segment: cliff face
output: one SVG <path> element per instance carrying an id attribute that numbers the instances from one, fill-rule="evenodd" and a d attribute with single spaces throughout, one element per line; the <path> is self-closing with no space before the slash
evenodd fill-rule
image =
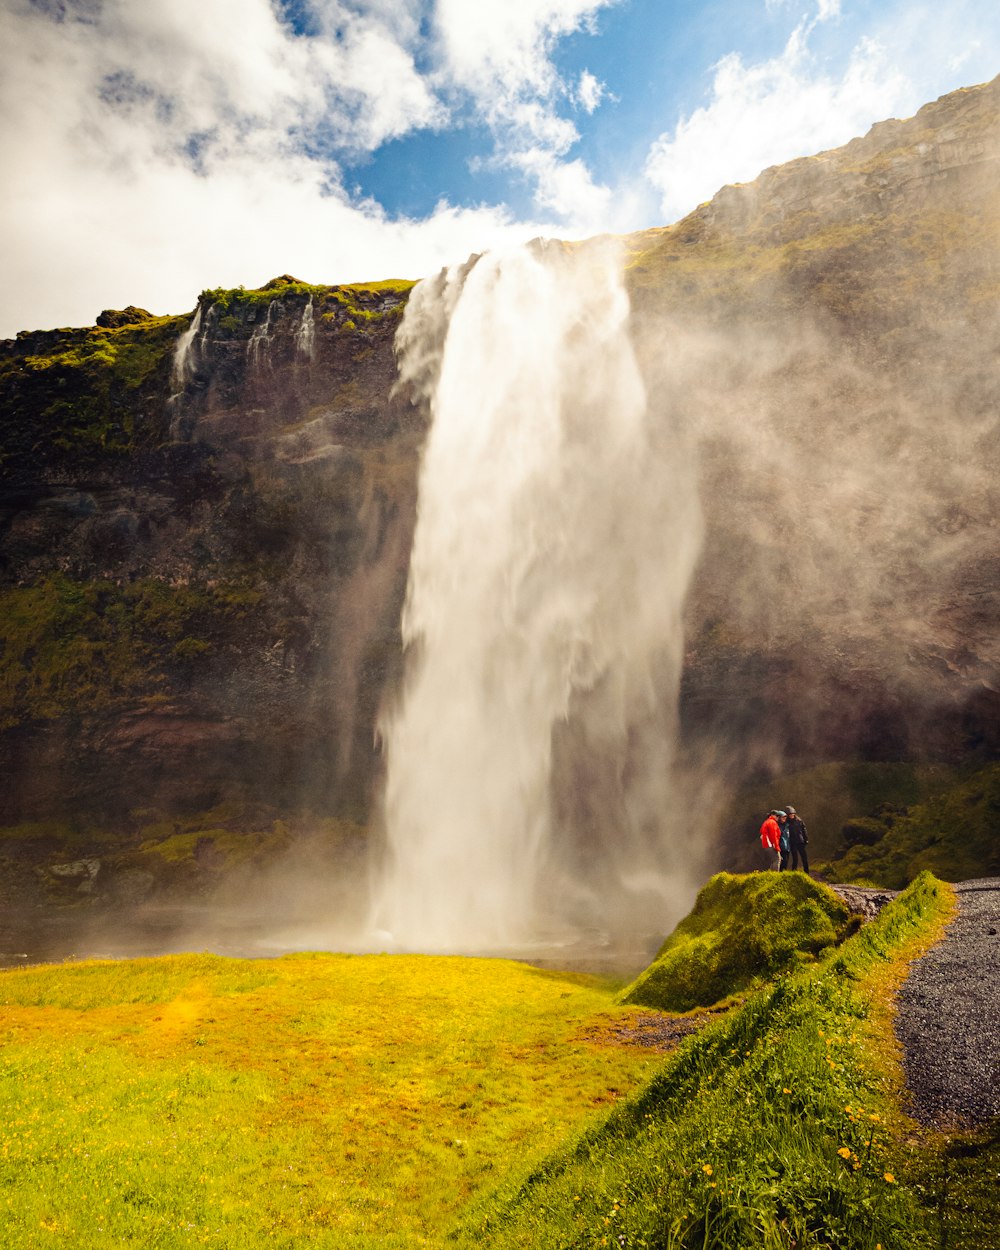
<path id="1" fill-rule="evenodd" d="M 135 309 L 103 315 L 97 328 L 24 334 L 0 347 L 0 630 L 0 744 L 10 824 L 44 820 L 134 830 L 150 819 L 246 800 L 365 819 L 378 789 L 377 709 L 399 675 L 400 618 L 415 510 L 417 459 L 427 416 L 395 389 L 393 342 L 408 284 L 350 288 L 313 287 L 285 276 L 259 291 L 205 291 L 193 316 L 156 319 Z M 961 759 L 1000 747 L 1000 560 L 997 555 L 1000 382 L 1000 86 L 996 83 L 947 96 L 906 122 L 884 122 L 843 149 L 769 170 L 750 185 L 727 188 L 681 223 L 626 239 L 635 333 L 654 424 L 687 448 L 700 488 L 707 539 L 689 609 L 682 717 L 689 745 L 725 742 L 734 771 L 849 757 Z M 555 751 L 568 777 L 561 806 L 583 825 L 600 814 L 577 781 L 588 774 L 569 725 Z"/>
<path id="2" fill-rule="evenodd" d="M 999 81 L 946 96 L 906 121 L 888 121 L 841 149 L 769 170 L 752 184 L 727 188 L 677 226 L 633 238 L 630 277 L 650 392 L 662 419 L 690 429 L 705 515 L 706 544 L 690 606 L 684 713 L 690 731 L 737 739 L 769 767 L 845 757 L 962 759 L 1000 746 L 1000 562 L 997 557 L 1000 310 L 1000 85 Z"/>
<path id="3" fill-rule="evenodd" d="M 373 774 L 373 730 L 378 698 L 399 653 L 398 627 L 414 508 L 415 467 L 421 422 L 406 400 L 390 397 L 395 375 L 392 340 L 409 285 L 386 284 L 368 289 L 320 288 L 281 278 L 260 292 L 205 292 L 192 318 L 140 319 L 124 326 L 24 335 L 5 345 L 0 363 L 3 389 L 3 741 L 8 821 L 72 819 L 83 824 L 132 824 L 129 812 L 197 810 L 248 795 L 277 806 L 356 814 L 368 808 Z"/>

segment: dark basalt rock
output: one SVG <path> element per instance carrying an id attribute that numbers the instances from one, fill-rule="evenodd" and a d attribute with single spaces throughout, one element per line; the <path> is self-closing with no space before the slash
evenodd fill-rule
<path id="1" fill-rule="evenodd" d="M 139 324 L 151 320 L 153 315 L 146 310 L 129 304 L 124 310 L 103 310 L 96 319 L 96 325 L 103 328 L 119 328 L 123 326 Z"/>

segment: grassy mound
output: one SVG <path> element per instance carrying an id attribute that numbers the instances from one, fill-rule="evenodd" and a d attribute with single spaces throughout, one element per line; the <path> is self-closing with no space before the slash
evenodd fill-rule
<path id="1" fill-rule="evenodd" d="M 659 951 L 653 963 L 622 993 L 622 1001 L 674 1012 L 714 1004 L 764 978 L 768 978 L 814 958 L 822 950 L 843 941 L 854 922 L 846 906 L 833 892 L 799 872 L 767 872 L 740 876 L 718 873 L 701 889 L 692 912 L 681 921 Z"/>
<path id="2" fill-rule="evenodd" d="M 909 1165 L 899 1141 L 897 1051 L 885 1003 L 913 957 L 935 936 L 951 904 L 948 889 L 926 874 L 822 965 L 779 980 L 687 1041 L 644 1090 L 476 1213 L 460 1244 L 488 1244 L 495 1250 L 517 1247 L 620 1247 L 666 1250 L 776 1250 L 793 1246 L 848 1250 L 915 1250 L 932 1245 L 931 1228 L 904 1178 Z"/>

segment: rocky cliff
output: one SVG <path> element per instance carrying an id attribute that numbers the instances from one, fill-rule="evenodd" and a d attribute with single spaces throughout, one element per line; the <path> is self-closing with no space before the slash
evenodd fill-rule
<path id="1" fill-rule="evenodd" d="M 67 820 L 77 825 L 136 825 L 136 813 L 194 811 L 251 798 L 284 809 L 314 808 L 357 816 L 369 807 L 373 772 L 373 730 L 380 691 L 399 654 L 398 627 L 414 508 L 414 479 L 422 419 L 404 398 L 395 398 L 392 342 L 409 284 L 383 284 L 364 289 L 313 287 L 283 276 L 260 291 L 205 291 L 193 315 L 155 319 L 137 310 L 102 315 L 96 328 L 21 335 L 2 350 L 3 755 L 8 823 Z"/>
<path id="2" fill-rule="evenodd" d="M 971 751 L 995 752 L 999 742 L 1000 564 L 997 551 L 1000 298 L 1000 80 L 944 97 L 906 121 L 886 121 L 843 148 L 766 171 L 753 184 L 726 188 L 682 223 L 631 240 L 633 296 L 653 402 L 695 429 L 708 539 L 691 605 L 685 712 L 690 725 L 761 741 L 785 763 L 853 756 L 963 758 Z"/>
<path id="3" fill-rule="evenodd" d="M 204 291 L 192 315 L 158 318 L 137 309 L 103 313 L 93 329 L 24 333 L 0 347 L 0 746 L 8 826 L 135 840 L 213 808 L 226 829 L 301 813 L 365 822 L 378 794 L 377 709 L 400 672 L 399 623 L 415 509 L 417 462 L 427 414 L 397 389 L 393 339 L 409 286 L 317 287 L 283 276 L 257 291 Z M 997 551 L 1000 383 L 1000 81 L 947 96 L 907 121 L 883 123 L 842 149 L 768 170 L 750 185 L 726 188 L 681 223 L 626 239 L 635 334 L 655 426 L 687 446 L 704 509 L 705 545 L 690 606 L 681 720 L 693 755 L 710 747 L 735 780 L 833 759 L 983 760 L 1000 747 L 1000 561 Z M 569 726 L 559 749 L 565 819 L 597 819 L 582 778 L 593 768 Z"/>

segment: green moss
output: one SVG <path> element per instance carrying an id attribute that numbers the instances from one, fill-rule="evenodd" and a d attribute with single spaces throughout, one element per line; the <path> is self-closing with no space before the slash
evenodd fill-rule
<path id="1" fill-rule="evenodd" d="M 351 331 L 361 326 L 373 325 L 400 317 L 405 306 L 405 298 L 415 284 L 407 280 L 386 280 L 373 283 L 329 286 L 309 284 L 289 278 L 279 278 L 258 289 L 234 288 L 216 288 L 203 291 L 199 299 L 203 305 L 216 307 L 219 314 L 218 327 L 228 333 L 236 333 L 245 323 L 241 314 L 269 306 L 274 300 L 298 296 L 313 299 L 320 321 L 338 322 L 343 329 Z M 399 296 L 400 300 L 387 307 L 373 307 L 372 303 L 387 295 Z"/>
<path id="2" fill-rule="evenodd" d="M 824 875 L 835 881 L 866 880 L 889 888 L 900 889 L 926 870 L 945 880 L 954 881 L 1000 874 L 1000 764 L 995 763 L 966 776 L 952 776 L 948 783 L 918 804 L 902 810 L 887 810 L 849 822 L 847 828 L 868 828 L 878 835 L 873 845 L 855 844 L 841 857 L 823 865 Z"/>
<path id="3" fill-rule="evenodd" d="M 177 586 L 148 577 L 123 586 L 107 581 L 78 582 L 57 573 L 32 584 L 0 591 L 0 728 L 72 714 L 101 711 L 155 695 L 178 663 L 194 667 L 212 654 L 214 645 L 244 632 L 245 621 L 256 612 L 264 592 L 246 583 Z"/>
<path id="4" fill-rule="evenodd" d="M 164 433 L 158 421 L 150 421 L 148 412 L 162 410 L 160 399 L 177 339 L 187 323 L 188 317 L 152 317 L 137 324 L 62 331 L 24 338 L 24 344 L 37 350 L 13 351 L 0 360 L 0 436 L 8 460 L 14 453 L 50 455 L 51 446 L 76 453 L 122 454 L 159 441 Z"/>
<path id="5" fill-rule="evenodd" d="M 218 868 L 227 869 L 255 860 L 275 856 L 288 849 L 289 839 L 286 828 L 281 821 L 276 821 L 270 831 L 240 832 L 222 828 L 196 828 L 187 832 L 173 833 L 162 839 L 154 838 L 143 842 L 139 849 L 143 854 L 154 854 L 169 863 L 190 862 L 210 851 Z"/>
<path id="6" fill-rule="evenodd" d="M 824 949 L 842 941 L 850 926 L 850 912 L 833 892 L 799 872 L 767 873 L 736 876 L 725 873 L 715 875 L 700 892 L 692 912 L 676 927 L 650 966 L 621 994 L 623 1002 L 680 1012 L 713 1004 L 749 987 L 752 983 L 815 958 Z"/>
<path id="7" fill-rule="evenodd" d="M 878 213 L 824 226 L 809 210 L 772 220 L 762 216 L 739 228 L 710 224 L 711 213 L 701 209 L 674 226 L 629 237 L 625 242 L 628 255 L 627 277 L 634 299 L 690 321 L 728 322 L 758 315 L 765 308 L 769 317 L 797 315 L 803 307 L 867 329 L 875 338 L 912 325 L 915 307 L 933 307 L 948 290 L 946 305 L 960 306 L 982 282 L 982 268 L 976 257 L 996 250 L 996 221 L 990 215 L 928 208 L 922 212 Z M 990 280 L 985 298 L 995 292 L 996 281 Z"/>

